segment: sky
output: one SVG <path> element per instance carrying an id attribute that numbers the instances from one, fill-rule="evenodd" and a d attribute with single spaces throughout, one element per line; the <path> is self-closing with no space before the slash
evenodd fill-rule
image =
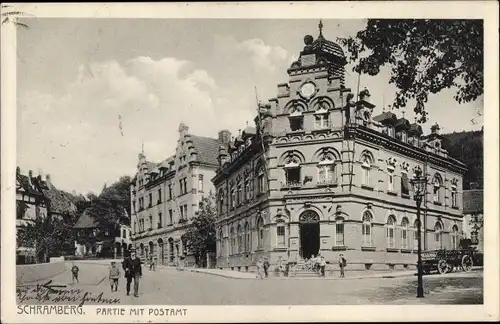
<path id="1" fill-rule="evenodd" d="M 278 20 L 236 19 L 140 19 L 39 18 L 26 20 L 30 28 L 17 30 L 17 151 L 18 165 L 23 173 L 33 170 L 35 174 L 50 174 L 53 183 L 60 189 L 82 193 L 99 193 L 105 183 L 111 184 L 123 175 L 134 176 L 142 142 L 148 160 L 160 162 L 174 153 L 178 137 L 178 126 L 182 122 L 188 125 L 192 134 L 215 137 L 220 129 L 229 129 L 234 135 L 248 123 L 252 125 L 256 110 L 256 87 L 259 100 L 264 102 L 276 96 L 278 83 L 288 82 L 287 69 L 303 48 L 304 35 L 318 36 L 318 20 L 298 19 Z M 460 105 L 453 99 L 453 89 L 430 96 L 427 106 L 429 120 L 423 127 L 425 133 L 437 121 L 443 133 L 481 129 L 483 120 L 471 121 L 483 107 L 483 99 Z M 394 98 L 395 88 L 388 84 L 389 72 L 384 68 L 376 77 L 361 75 L 359 88 L 367 87 L 376 106 L 374 114 L 380 113 Z M 323 35 L 334 42 L 337 37 L 353 36 L 367 24 L 364 20 L 328 20 L 323 20 Z M 358 77 L 349 64 L 346 68 L 346 86 L 356 90 Z M 405 117 L 414 120 L 412 104 L 405 111 Z M 395 114 L 402 116 L 401 109 Z"/>

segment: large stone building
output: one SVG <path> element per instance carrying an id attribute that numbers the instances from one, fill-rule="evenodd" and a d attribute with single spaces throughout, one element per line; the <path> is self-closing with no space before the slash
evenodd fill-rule
<path id="1" fill-rule="evenodd" d="M 305 46 L 298 59 L 288 70 L 289 82 L 278 85 L 277 97 L 269 100 L 269 104 L 259 105 L 259 114 L 255 120 L 256 127 L 248 127 L 233 141 L 220 147 L 218 159 L 219 167 L 213 181 L 216 189 L 218 214 L 217 227 L 217 267 L 246 271 L 252 269 L 258 259 L 265 256 L 274 264 L 280 258 L 295 260 L 321 254 L 330 262 L 337 260 L 338 253 L 343 253 L 352 268 L 370 268 L 414 265 L 416 260 L 416 207 L 409 181 L 415 167 L 419 166 L 429 178 L 423 209 L 423 245 L 425 250 L 457 247 L 462 226 L 462 176 L 466 169 L 464 164 L 451 158 L 441 146 L 440 126 L 434 125 L 431 134 L 423 136 L 421 127 L 388 111 L 375 116 L 368 89 L 361 91 L 357 96 L 344 86 L 344 69 L 346 59 L 340 46 L 323 38 L 320 25 L 319 37 L 315 40 L 309 35 L 304 38 Z"/>
<path id="2" fill-rule="evenodd" d="M 217 166 L 217 158 L 219 146 L 224 142 L 229 143 L 228 132 L 224 131 L 219 134 L 219 139 L 193 135 L 188 132 L 188 127 L 182 123 L 179 127 L 179 137 L 175 154 L 160 163 L 154 163 L 147 161 L 143 153 L 139 154 L 137 173 L 131 184 L 131 207 L 132 239 L 140 257 L 148 259 L 152 256 L 156 257 L 158 264 L 177 264 L 181 260 L 187 264 L 193 264 L 194 260 L 187 250 L 183 238 L 202 199 L 213 192 L 213 185 L 210 180 L 214 177 Z"/>

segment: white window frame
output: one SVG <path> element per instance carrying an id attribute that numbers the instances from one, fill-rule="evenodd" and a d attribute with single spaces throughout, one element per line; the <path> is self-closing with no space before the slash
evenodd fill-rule
<path id="1" fill-rule="evenodd" d="M 327 160 L 319 162 L 318 167 L 318 179 L 319 183 L 327 183 L 335 182 L 336 178 L 336 166 L 334 161 L 330 160 Z"/>
<path id="2" fill-rule="evenodd" d="M 298 180 L 298 184 L 300 184 L 302 176 L 302 172 L 300 164 L 296 163 L 289 163 L 284 166 L 285 174 L 286 181 L 287 185 L 294 184 L 296 183 L 289 180 L 289 177 L 288 172 L 291 170 L 296 170 L 298 169 L 299 178 Z"/>
<path id="3" fill-rule="evenodd" d="M 458 227 L 457 225 L 453 225 L 452 227 L 451 236 L 451 248 L 454 249 L 458 249 L 459 243 L 459 236 Z"/>
<path id="4" fill-rule="evenodd" d="M 285 222 L 282 220 L 278 220 L 276 226 L 276 245 L 278 248 L 282 248 L 286 247 L 286 229 Z M 284 234 L 280 235 L 280 229 L 282 229 L 283 233 Z M 280 242 L 280 240 L 282 237 L 282 242 Z"/>
<path id="5" fill-rule="evenodd" d="M 396 220 L 395 216 L 391 215 L 388 218 L 386 226 L 386 240 L 387 248 L 395 248 L 396 246 L 396 238 L 395 240 L 396 232 Z"/>
<path id="6" fill-rule="evenodd" d="M 369 157 L 365 155 L 363 158 L 361 167 L 362 169 L 362 184 L 368 186 L 370 186 L 371 180 L 370 178 L 371 162 Z"/>
<path id="7" fill-rule="evenodd" d="M 408 249 L 409 247 L 409 222 L 407 218 L 405 217 L 404 217 L 401 222 L 401 248 L 404 249 Z"/>
<path id="8" fill-rule="evenodd" d="M 395 178 L 394 169 L 392 168 L 388 168 L 387 179 L 387 190 L 390 192 L 394 192 L 394 176 Z"/>
<path id="9" fill-rule="evenodd" d="M 315 128 L 318 129 L 324 129 L 329 128 L 329 115 L 327 111 L 325 109 L 321 108 L 315 114 Z"/>
<path id="10" fill-rule="evenodd" d="M 203 175 L 199 175 L 198 178 L 198 189 L 200 192 L 204 192 L 204 184 L 203 179 L 204 181 L 204 177 Z"/>
<path id="11" fill-rule="evenodd" d="M 334 246 L 341 247 L 345 246 L 345 227 L 344 220 L 342 217 L 338 217 L 335 219 L 334 236 Z M 339 239 L 339 230 L 338 232 L 339 227 L 338 226 L 340 225 L 342 229 L 341 239 Z"/>
<path id="12" fill-rule="evenodd" d="M 362 232 L 363 240 L 363 246 L 372 246 L 372 238 L 373 228 L 372 223 L 373 217 L 371 213 L 366 211 L 363 214 Z"/>
<path id="13" fill-rule="evenodd" d="M 451 203 L 452 207 L 458 207 L 458 198 L 457 200 L 458 193 L 457 188 L 454 184 L 451 188 Z"/>

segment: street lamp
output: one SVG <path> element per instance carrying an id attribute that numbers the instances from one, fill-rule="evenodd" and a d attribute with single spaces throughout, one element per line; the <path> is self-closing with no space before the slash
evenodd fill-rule
<path id="1" fill-rule="evenodd" d="M 417 224 L 418 258 L 417 262 L 418 278 L 417 294 L 417 298 L 420 298 L 424 297 L 423 288 L 423 279 L 422 281 L 423 274 L 422 270 L 421 249 L 421 231 L 420 208 L 423 197 L 426 193 L 427 180 L 425 174 L 423 177 L 421 168 L 418 165 L 414 170 L 413 178 L 410 181 L 413 189 L 414 195 L 414 200 L 416 201 L 417 213 Z"/>

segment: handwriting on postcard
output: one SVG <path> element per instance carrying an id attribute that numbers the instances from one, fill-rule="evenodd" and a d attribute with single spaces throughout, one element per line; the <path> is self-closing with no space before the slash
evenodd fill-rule
<path id="1" fill-rule="evenodd" d="M 92 293 L 79 288 L 69 288 L 64 285 L 54 285 L 50 279 L 49 281 L 43 284 L 39 284 L 30 286 L 17 286 L 17 296 L 19 303 L 23 304 L 32 303 L 38 303 L 42 302 L 50 304 L 69 302 L 78 304 L 80 307 L 87 303 L 100 304 L 119 304 L 121 299 L 116 297 L 110 298 L 104 297 L 102 292 L 98 293 Z"/>

